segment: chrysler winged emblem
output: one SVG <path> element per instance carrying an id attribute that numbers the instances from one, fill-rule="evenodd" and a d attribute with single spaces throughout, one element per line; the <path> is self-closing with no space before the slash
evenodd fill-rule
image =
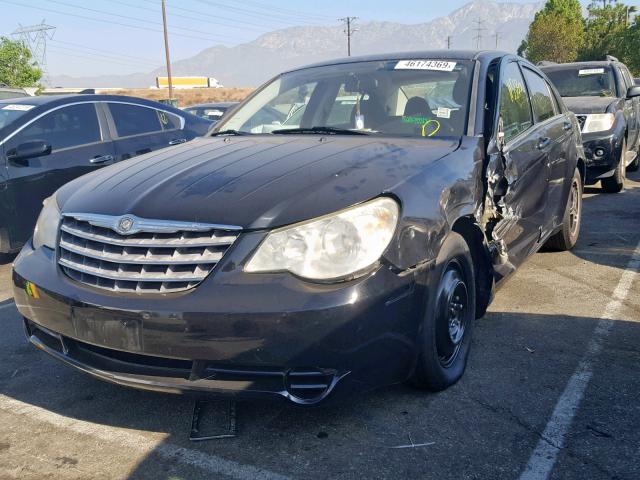
<path id="1" fill-rule="evenodd" d="M 128 216 L 125 216 L 120 218 L 117 224 L 117 229 L 118 233 L 122 234 L 126 234 L 129 233 L 134 225 L 134 219 Z"/>

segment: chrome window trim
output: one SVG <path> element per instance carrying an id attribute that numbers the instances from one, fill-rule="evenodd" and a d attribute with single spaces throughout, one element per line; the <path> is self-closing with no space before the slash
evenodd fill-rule
<path id="1" fill-rule="evenodd" d="M 123 104 L 148 108 L 158 111 L 161 111 L 176 116 L 180 119 L 180 130 L 184 130 L 186 123 L 186 119 L 178 114 L 167 110 L 146 105 L 126 101 L 98 100 L 87 100 L 83 101 L 79 101 L 56 106 L 45 111 L 35 117 L 8 135 L 4 139 L 0 140 L 0 146 L 1 146 L 27 127 L 44 116 L 59 109 L 82 104 L 113 103 Z M 172 131 L 170 130 L 161 130 L 157 132 L 148 132 L 151 133 L 158 133 L 164 131 Z M 128 138 L 126 137 L 115 137 L 118 138 Z M 96 108 L 96 110 L 96 116 L 98 113 Z M 102 128 L 101 130 L 101 136 L 102 134 Z"/>
<path id="2" fill-rule="evenodd" d="M 63 217 L 70 217 L 80 221 L 84 221 L 94 226 L 106 228 L 110 229 L 120 234 L 134 234 L 142 231 L 152 233 L 175 233 L 179 231 L 189 231 L 196 232 L 201 231 L 216 230 L 231 231 L 238 232 L 242 230 L 242 226 L 177 221 L 165 220 L 147 219 L 128 214 L 116 216 L 99 214 L 73 213 L 62 213 Z M 119 222 L 124 218 L 132 219 L 132 227 L 125 232 L 121 231 L 118 227 Z"/>

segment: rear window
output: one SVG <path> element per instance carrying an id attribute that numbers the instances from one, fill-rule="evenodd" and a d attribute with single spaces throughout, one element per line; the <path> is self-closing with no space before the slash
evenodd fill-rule
<path id="1" fill-rule="evenodd" d="M 555 105 L 552 98 L 552 94 L 545 80 L 536 73 L 527 68 L 523 68 L 525 79 L 529 88 L 532 106 L 536 122 L 542 122 L 555 116 Z"/>
<path id="2" fill-rule="evenodd" d="M 545 73 L 556 87 L 562 97 L 568 97 L 593 96 L 612 97 L 617 95 L 614 75 L 612 70 L 609 66 L 601 67 L 595 67 L 583 66 L 581 67 L 575 67 L 559 69 L 544 69 Z"/>
<path id="3" fill-rule="evenodd" d="M 124 137 L 149 133 L 158 132 L 163 130 L 158 110 L 151 108 L 127 104 L 113 103 L 109 103 L 109 107 L 114 121 L 118 136 Z"/>

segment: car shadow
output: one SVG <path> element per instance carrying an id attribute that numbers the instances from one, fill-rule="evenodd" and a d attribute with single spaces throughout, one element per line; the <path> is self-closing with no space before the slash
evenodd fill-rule
<path id="1" fill-rule="evenodd" d="M 240 401 L 237 405 L 237 438 L 195 443 L 188 440 L 194 401 L 188 397 L 141 392 L 104 383 L 58 363 L 25 343 L 17 317 L 11 320 L 1 341 L 0 395 L 76 421 L 88 422 L 92 433 L 108 444 L 110 427 L 138 431 L 143 434 L 160 433 L 165 437 L 130 470 L 129 479 L 201 478 L 206 474 L 213 477 L 246 465 L 298 478 L 397 478 L 494 478 L 496 470 L 513 479 L 527 460 L 557 400 L 583 356 L 599 318 L 503 312 L 491 312 L 476 324 L 469 368 L 460 383 L 448 390 L 434 395 L 402 384 L 355 397 L 344 402 L 315 408 L 301 408 L 278 402 Z M 616 320 L 613 332 L 634 352 L 640 335 L 640 323 Z M 629 364 L 612 373 L 610 365 L 598 365 L 595 369 L 615 382 L 618 375 L 633 373 L 637 357 L 628 356 Z M 640 397 L 639 381 L 619 379 L 628 391 L 626 399 Z M 78 462 L 83 463 L 83 443 L 64 446 Z M 122 461 L 126 461 L 136 450 L 122 446 Z M 464 463 L 450 460 L 460 450 L 466 452 Z M 27 415 L 21 428 L 36 428 Z M 613 384 L 610 402 L 617 402 Z M 89 456 L 100 457 L 100 451 L 89 452 Z M 12 421 L 21 422 L 19 411 Z M 621 403 L 620 409 L 636 407 Z M 423 449 L 408 446 L 424 443 Z M 42 425 L 42 429 L 51 431 L 51 425 Z M 587 426 L 580 425 L 580 436 Z"/>

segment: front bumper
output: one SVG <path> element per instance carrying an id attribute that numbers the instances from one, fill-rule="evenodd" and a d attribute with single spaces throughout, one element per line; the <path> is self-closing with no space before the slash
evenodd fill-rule
<path id="1" fill-rule="evenodd" d="M 616 133 L 604 132 L 600 133 L 583 134 L 583 145 L 586 157 L 587 176 L 586 181 L 587 184 L 593 184 L 604 178 L 612 176 L 618 164 L 619 158 L 618 152 L 620 151 L 622 140 L 622 136 Z"/>
<path id="2" fill-rule="evenodd" d="M 403 381 L 412 373 L 418 354 L 416 339 L 426 300 L 431 267 L 400 275 L 384 265 L 363 278 L 341 284 L 325 285 L 305 282 L 287 274 L 248 275 L 241 272 L 241 261 L 255 242 L 244 241 L 245 247 L 232 250 L 204 282 L 190 291 L 171 294 L 119 294 L 83 285 L 68 278 L 57 268 L 54 251 L 25 246 L 15 263 L 13 275 L 14 295 L 18 309 L 25 318 L 26 333 L 33 344 L 57 358 L 98 378 L 126 386 L 175 393 L 190 391 L 249 397 L 270 397 L 285 398 L 299 404 L 315 404 L 325 399 Z"/>

